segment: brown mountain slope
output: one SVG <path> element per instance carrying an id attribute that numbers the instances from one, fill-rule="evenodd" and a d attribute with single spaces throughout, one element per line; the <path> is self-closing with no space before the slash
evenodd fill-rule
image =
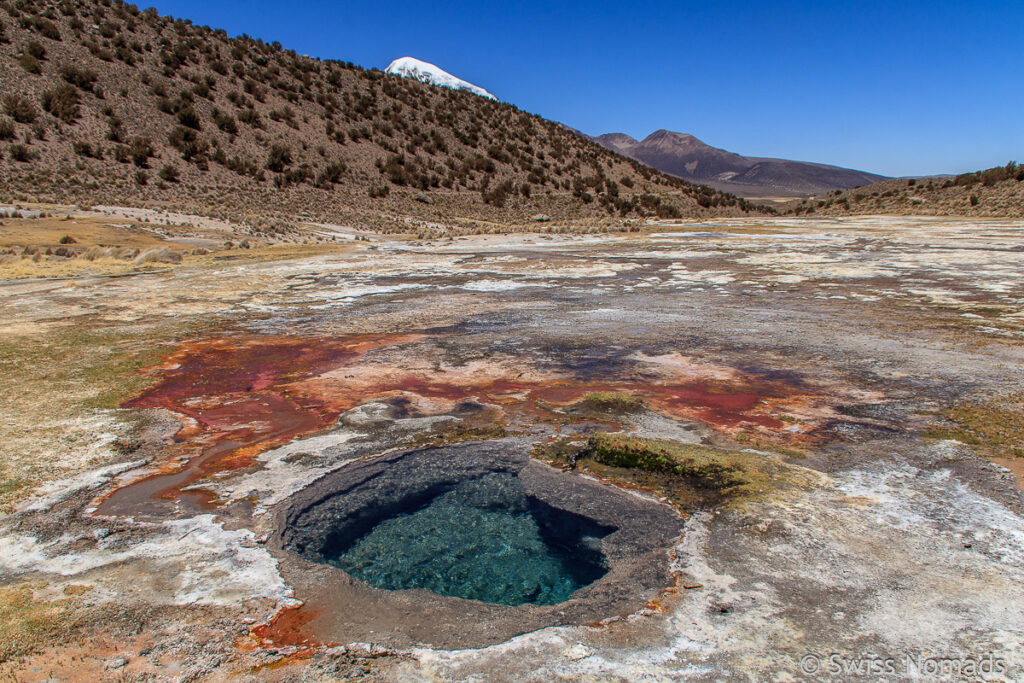
<path id="1" fill-rule="evenodd" d="M 0 2 L 0 107 L 0 177 L 6 195 L 81 202 L 170 203 L 193 210 L 230 212 L 271 229 L 286 216 L 302 212 L 324 221 L 355 221 L 400 226 L 411 217 L 428 220 L 458 217 L 511 223 L 542 212 L 556 219 L 610 216 L 692 216 L 745 212 L 742 200 L 660 174 L 575 135 L 560 126 L 502 103 L 342 63 L 308 58 L 256 39 L 228 37 L 225 33 L 106 0 L 51 1 Z"/>
<path id="2" fill-rule="evenodd" d="M 1012 162 L 1004 166 L 947 178 L 894 179 L 850 190 L 833 192 L 783 205 L 782 210 L 795 215 L 808 214 L 821 215 L 880 214 L 1024 218 L 1024 167 Z"/>
<path id="3" fill-rule="evenodd" d="M 780 196 L 797 196 L 864 185 L 883 180 L 884 176 L 823 164 L 775 159 L 747 157 L 710 146 L 691 135 L 659 129 L 640 142 L 622 133 L 604 134 L 593 139 L 607 148 L 638 160 L 651 167 L 692 182 L 708 185 L 724 191 L 747 197 Z"/>

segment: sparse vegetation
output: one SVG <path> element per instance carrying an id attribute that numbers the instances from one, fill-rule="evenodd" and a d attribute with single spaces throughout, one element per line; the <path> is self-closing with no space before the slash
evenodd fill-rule
<path id="1" fill-rule="evenodd" d="M 815 213 L 826 215 L 840 215 L 850 213 L 884 213 L 908 215 L 968 215 L 1002 217 L 1024 217 L 1024 167 L 1012 161 L 1005 165 L 948 178 L 893 179 L 848 191 L 834 191 L 825 196 L 792 202 L 788 206 L 788 212 L 797 215 Z"/>
<path id="2" fill-rule="evenodd" d="M 31 586 L 26 584 L 0 588 L 0 664 L 32 653 L 44 644 L 51 644 L 62 637 L 66 638 L 82 624 L 81 614 L 76 610 L 71 599 L 63 599 L 52 601 L 41 601 L 34 598 Z"/>
<path id="3" fill-rule="evenodd" d="M 933 427 L 926 432 L 926 437 L 940 439 L 954 439 L 978 448 L 987 454 L 1002 457 L 1024 457 L 1024 395 L 1019 393 L 977 402 L 961 404 L 940 413 L 947 423 Z"/>

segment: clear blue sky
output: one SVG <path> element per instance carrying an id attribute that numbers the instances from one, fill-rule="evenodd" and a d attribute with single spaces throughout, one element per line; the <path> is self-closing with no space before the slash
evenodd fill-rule
<path id="1" fill-rule="evenodd" d="M 863 0 L 859 1 L 795 0 L 780 2 L 677 1 L 635 2 L 516 0 L 505 2 L 270 0 L 154 0 L 159 12 L 280 43 L 300 53 L 383 68 L 394 58 L 407 55 L 429 61 L 521 108 L 591 133 L 624 132 L 640 138 L 659 128 L 691 133 L 713 145 L 750 156 L 773 156 L 830 163 L 892 175 L 962 172 L 1024 159 L 1024 0 Z"/>

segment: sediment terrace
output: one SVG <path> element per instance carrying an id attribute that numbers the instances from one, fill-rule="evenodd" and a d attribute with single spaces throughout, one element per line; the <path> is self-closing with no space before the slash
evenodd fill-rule
<path id="1" fill-rule="evenodd" d="M 1008 430 L 1019 411 L 1024 323 L 1024 226 L 1020 222 L 868 219 L 665 225 L 636 237 L 493 237 L 434 242 L 380 241 L 284 260 L 210 262 L 124 278 L 10 282 L 0 287 L 5 390 L 13 405 L 1 429 L 6 515 L 0 523 L 0 590 L 4 671 L 27 680 L 88 675 L 317 678 L 369 675 L 383 679 L 576 677 L 767 678 L 794 673 L 806 652 L 929 652 L 964 658 L 989 651 L 1007 660 L 1011 677 L 1022 673 L 1024 506 L 1015 476 L 987 458 L 1013 455 L 972 417 L 997 404 Z M 474 468 L 526 477 L 524 496 L 598 525 L 560 542 L 601 552 L 608 572 L 567 586 L 571 599 L 553 604 L 499 604 L 413 589 L 382 590 L 343 571 L 338 560 L 368 534 L 353 534 L 335 556 L 294 536 L 331 504 L 347 519 L 354 500 L 336 496 L 376 472 L 396 485 L 417 479 L 398 474 L 430 454 Z M 587 457 L 587 440 L 605 432 L 675 443 L 699 463 L 725 461 L 758 473 L 739 493 L 714 492 L 693 468 L 681 474 Z M 400 514 L 435 514 L 433 494 Z"/>

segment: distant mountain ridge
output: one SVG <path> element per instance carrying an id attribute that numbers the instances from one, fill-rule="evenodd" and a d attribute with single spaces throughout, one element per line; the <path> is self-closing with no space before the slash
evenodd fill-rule
<path id="1" fill-rule="evenodd" d="M 622 133 L 610 133 L 591 138 L 606 148 L 636 160 L 660 171 L 671 174 L 689 181 L 746 197 L 771 196 L 802 196 L 839 189 L 847 189 L 886 180 L 886 176 L 824 164 L 768 158 L 748 157 L 710 146 L 692 135 L 662 129 L 652 133 L 641 141 Z"/>

